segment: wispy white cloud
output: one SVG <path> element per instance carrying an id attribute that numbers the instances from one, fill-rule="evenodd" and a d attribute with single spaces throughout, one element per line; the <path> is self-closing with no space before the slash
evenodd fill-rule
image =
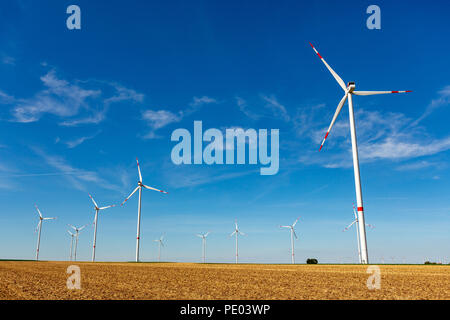
<path id="1" fill-rule="evenodd" d="M 63 119 L 59 124 L 63 126 L 77 126 L 85 124 L 97 124 L 105 120 L 108 109 L 111 104 L 127 101 L 136 102 L 143 102 L 144 95 L 133 90 L 116 83 L 110 83 L 102 81 L 82 81 L 77 80 L 71 81 L 59 78 L 54 68 L 40 78 L 44 88 L 37 92 L 30 98 L 18 98 L 11 96 L 0 90 L 0 103 L 13 105 L 11 112 L 13 117 L 12 121 L 26 123 L 39 121 L 46 114 L 51 114 Z M 111 91 L 111 88 L 113 93 L 108 95 L 104 92 Z"/>
<path id="2" fill-rule="evenodd" d="M 434 167 L 439 168 L 446 167 L 446 164 L 444 164 L 439 162 L 423 160 L 422 161 L 418 161 L 401 165 L 396 167 L 397 170 L 402 171 L 417 170 Z"/>
<path id="3" fill-rule="evenodd" d="M 76 139 L 64 142 L 67 146 L 67 147 L 71 149 L 76 147 L 80 145 L 84 142 L 88 140 L 92 139 L 97 136 L 100 132 L 99 130 L 98 132 L 93 135 L 80 137 Z"/>
<path id="4" fill-rule="evenodd" d="M 287 111 L 285 106 L 280 103 L 274 95 L 270 95 L 270 96 L 263 95 L 262 98 L 266 103 L 265 106 L 268 109 L 272 112 L 274 116 L 280 118 L 285 121 L 290 121 L 290 117 Z"/>
<path id="5" fill-rule="evenodd" d="M 166 110 L 161 110 L 155 111 L 151 110 L 147 110 L 142 113 L 142 118 L 147 124 L 150 128 L 150 132 L 143 137 L 149 139 L 157 138 L 155 131 L 168 125 L 177 122 L 181 121 L 182 117 L 181 115 L 178 115 Z"/>
<path id="6" fill-rule="evenodd" d="M 412 123 L 412 125 L 416 125 L 420 122 L 427 117 L 437 109 L 441 107 L 446 106 L 450 104 L 450 85 L 448 85 L 438 92 L 438 96 L 437 98 L 432 100 L 425 110 L 425 111 L 417 120 Z"/>
<path id="7" fill-rule="evenodd" d="M 240 111 L 246 115 L 248 117 L 254 120 L 256 120 L 260 119 L 261 116 L 258 114 L 252 111 L 251 110 L 248 106 L 247 101 L 240 97 L 236 97 L 235 99 Z"/>
<path id="8" fill-rule="evenodd" d="M 2 63 L 6 65 L 14 66 L 16 63 L 16 59 L 13 57 L 5 55 L 3 55 L 3 57 L 1 59 Z"/>
<path id="9" fill-rule="evenodd" d="M 32 149 L 37 155 L 41 157 L 45 164 L 54 169 L 65 178 L 68 183 L 64 184 L 69 186 L 82 191 L 86 192 L 90 188 L 92 188 L 92 184 L 96 184 L 96 185 L 108 190 L 112 190 L 120 192 L 122 189 L 116 185 L 109 182 L 100 177 L 100 175 L 96 172 L 77 168 L 69 164 L 63 157 L 55 155 L 50 155 L 45 152 L 41 149 L 32 146 Z M 91 186 L 88 189 L 87 183 Z"/>
<path id="10" fill-rule="evenodd" d="M 146 122 L 149 128 L 149 132 L 142 137 L 145 139 L 151 139 L 160 138 L 160 136 L 156 134 L 156 131 L 170 124 L 180 122 L 182 119 L 199 110 L 200 107 L 204 105 L 213 103 L 217 103 L 217 100 L 206 96 L 200 98 L 194 97 L 192 102 L 190 102 L 187 108 L 176 113 L 168 110 L 150 110 L 150 109 L 143 111 L 141 119 Z"/>
<path id="11" fill-rule="evenodd" d="M 57 78 L 55 71 L 52 70 L 40 78 L 46 88 L 37 93 L 33 98 L 27 99 L 16 99 L 17 103 L 13 108 L 12 112 L 15 121 L 20 122 L 34 122 L 39 120 L 43 114 L 47 113 L 62 117 L 68 117 L 76 115 L 81 107 L 87 107 L 87 99 L 98 96 L 102 93 L 98 90 L 87 90 L 80 87 L 78 85 L 69 83 L 68 81 Z"/>

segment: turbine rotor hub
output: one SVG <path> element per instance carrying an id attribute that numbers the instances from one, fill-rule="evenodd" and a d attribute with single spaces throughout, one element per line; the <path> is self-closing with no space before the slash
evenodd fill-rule
<path id="1" fill-rule="evenodd" d="M 353 92 L 355 88 L 355 82 L 349 82 L 347 86 L 349 93 Z"/>

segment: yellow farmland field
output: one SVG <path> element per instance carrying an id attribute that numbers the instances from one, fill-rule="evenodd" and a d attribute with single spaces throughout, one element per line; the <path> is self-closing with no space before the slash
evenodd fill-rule
<path id="1" fill-rule="evenodd" d="M 366 273 L 367 266 L 355 265 L 278 265 L 165 263 L 97 263 L 75 262 L 36 262 L 0 261 L 0 299 L 182 299 L 346 299 L 450 299 L 450 266 L 438 265 L 381 265 L 381 290 L 369 290 L 366 285 L 367 280 L 370 275 Z M 66 272 L 67 267 L 73 264 L 79 266 L 81 271 L 81 290 L 67 290 L 66 281 L 69 276 Z"/>

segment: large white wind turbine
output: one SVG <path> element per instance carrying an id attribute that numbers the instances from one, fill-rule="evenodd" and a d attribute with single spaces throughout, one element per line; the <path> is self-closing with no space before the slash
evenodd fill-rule
<path id="1" fill-rule="evenodd" d="M 206 261 L 206 237 L 210 234 L 209 230 L 207 233 L 203 234 L 197 234 L 198 237 L 202 238 L 202 260 L 204 264 Z"/>
<path id="2" fill-rule="evenodd" d="M 161 246 L 163 246 L 164 248 L 163 239 L 164 235 L 163 235 L 160 237 L 161 238 L 153 241 L 158 242 L 158 262 L 160 262 L 161 250 Z"/>
<path id="3" fill-rule="evenodd" d="M 51 220 L 56 219 L 56 217 L 48 218 L 44 218 L 41 213 L 39 209 L 35 203 L 35 205 L 36 209 L 39 215 L 39 221 L 37 227 L 35 231 L 36 233 L 38 230 L 38 237 L 36 253 L 36 260 L 39 260 L 40 240 L 42 227 L 42 222 L 45 220 Z"/>
<path id="4" fill-rule="evenodd" d="M 81 227 L 78 228 L 69 224 L 68 225 L 75 230 L 75 239 L 76 237 L 74 252 L 74 261 L 77 261 L 77 248 L 79 236 L 79 233 L 88 225 L 85 225 Z"/>
<path id="5" fill-rule="evenodd" d="M 137 231 L 136 252 L 136 262 L 139 262 L 139 257 L 140 237 L 140 231 L 141 209 L 142 187 L 151 190 L 157 191 L 163 193 L 168 194 L 168 192 L 151 187 L 147 186 L 142 183 L 142 177 L 138 160 L 136 157 L 139 177 L 138 185 L 132 192 L 124 201 L 121 205 L 125 204 L 126 201 L 139 189 L 138 211 Z"/>
<path id="6" fill-rule="evenodd" d="M 280 226 L 280 228 L 288 228 L 290 229 L 291 237 L 291 260 L 292 264 L 295 264 L 294 247 L 294 235 L 297 240 L 298 238 L 295 232 L 294 228 L 300 217 L 298 218 L 297 218 L 293 224 L 288 226 Z"/>
<path id="7" fill-rule="evenodd" d="M 358 224 L 358 216 L 354 204 L 353 206 L 353 210 L 354 218 L 355 220 L 343 230 L 343 232 L 347 231 L 352 225 L 356 224 L 356 227 Z M 359 263 L 362 263 L 361 259 L 360 240 L 358 227 L 357 226 L 356 228 L 357 239 L 358 247 L 358 255 Z M 366 226 L 370 228 L 374 228 L 375 227 L 369 224 L 366 224 Z"/>
<path id="8" fill-rule="evenodd" d="M 325 136 L 321 144 L 319 151 L 321 150 L 329 134 L 331 129 L 335 122 L 346 100 L 348 99 L 350 128 L 351 136 L 355 183 L 358 217 L 358 225 L 360 237 L 361 259 L 361 263 L 365 264 L 369 263 L 365 226 L 363 203 L 359 164 L 357 143 L 355 123 L 352 99 L 353 99 L 353 95 L 364 96 L 382 94 L 401 93 L 412 92 L 408 90 L 406 91 L 355 91 L 355 82 L 350 82 L 346 85 L 336 72 L 331 68 L 310 42 L 311 47 L 322 61 L 344 91 L 344 95 L 339 103 Z"/>
<path id="9" fill-rule="evenodd" d="M 75 236 L 74 234 L 67 230 L 67 231 L 71 237 L 70 255 L 70 261 L 72 261 L 73 245 L 74 236 Z"/>
<path id="10" fill-rule="evenodd" d="M 235 220 L 235 230 L 230 236 L 231 238 L 234 234 L 235 235 L 236 249 L 236 255 L 235 260 L 236 258 L 236 265 L 238 262 L 238 235 L 245 235 L 245 233 L 241 232 L 238 228 L 237 220 Z"/>
<path id="11" fill-rule="evenodd" d="M 94 229 L 93 250 L 92 257 L 92 262 L 96 261 L 95 260 L 96 244 L 97 225 L 98 223 L 98 214 L 100 210 L 102 210 L 116 206 L 115 205 L 115 204 L 103 207 L 99 207 L 91 195 L 89 194 L 90 197 L 95 207 Z"/>

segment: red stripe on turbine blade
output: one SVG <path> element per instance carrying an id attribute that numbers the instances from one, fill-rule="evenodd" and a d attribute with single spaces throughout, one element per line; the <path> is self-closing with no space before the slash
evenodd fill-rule
<path id="1" fill-rule="evenodd" d="M 399 91 L 392 91 L 392 93 L 399 93 Z"/>
<path id="2" fill-rule="evenodd" d="M 327 132 L 324 138 L 324 140 L 328 137 L 329 133 L 330 132 Z"/>
<path id="3" fill-rule="evenodd" d="M 319 153 L 320 152 L 323 146 L 322 144 L 319 149 Z"/>
<path id="4" fill-rule="evenodd" d="M 363 208 L 364 207 L 358 207 L 357 210 L 360 211 L 364 211 Z"/>
<path id="5" fill-rule="evenodd" d="M 407 93 L 413 92 L 410 90 L 406 90 L 408 91 L 404 91 Z"/>

